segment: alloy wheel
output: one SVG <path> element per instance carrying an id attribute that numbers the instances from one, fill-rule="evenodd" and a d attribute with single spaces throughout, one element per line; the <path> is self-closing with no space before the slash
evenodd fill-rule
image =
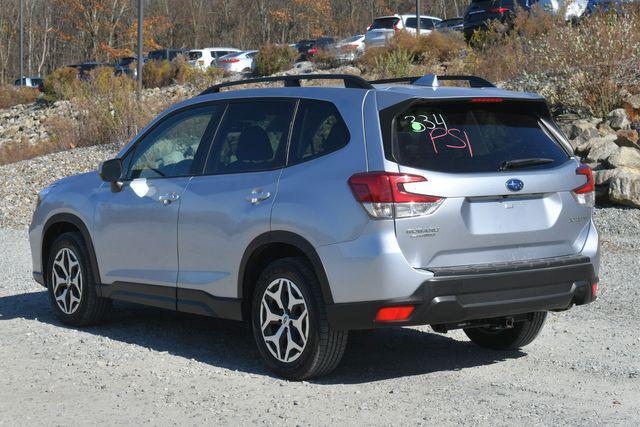
<path id="1" fill-rule="evenodd" d="M 309 334 L 309 316 L 306 302 L 301 291 L 290 279 L 279 278 L 272 281 L 267 287 L 262 297 L 260 307 L 260 321 L 262 337 L 271 355 L 281 362 L 290 363 L 298 359 L 305 349 Z"/>
<path id="2" fill-rule="evenodd" d="M 52 285 L 54 298 L 58 306 L 63 313 L 70 315 L 76 312 L 80 304 L 82 296 L 82 276 L 81 267 L 77 257 L 71 249 L 67 248 L 62 248 L 57 253 L 54 260 L 52 270 Z"/>

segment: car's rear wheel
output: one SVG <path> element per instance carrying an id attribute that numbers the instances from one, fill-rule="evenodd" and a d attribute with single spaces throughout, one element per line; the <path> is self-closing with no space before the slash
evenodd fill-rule
<path id="1" fill-rule="evenodd" d="M 99 297 L 96 292 L 95 282 L 89 261 L 86 245 L 80 233 L 69 232 L 60 235 L 53 243 L 49 251 L 47 266 L 47 287 L 51 305 L 54 312 L 60 321 L 66 324 L 76 326 L 85 326 L 98 323 L 104 318 L 111 304 L 111 300 Z"/>
<path id="2" fill-rule="evenodd" d="M 285 258 L 269 264 L 259 278 L 252 300 L 252 327 L 255 340 L 262 358 L 270 369 L 279 376 L 294 380 L 302 380 L 328 374 L 338 366 L 346 347 L 348 332 L 335 330 L 329 326 L 324 305 L 317 278 L 305 260 L 301 258 Z"/>
<path id="3" fill-rule="evenodd" d="M 547 312 L 534 312 L 529 315 L 527 320 L 515 323 L 513 327 L 505 329 L 493 328 L 474 328 L 464 329 L 464 331 L 471 341 L 482 347 L 498 350 L 514 350 L 525 346 L 529 344 L 538 336 L 544 325 L 547 316 Z"/>

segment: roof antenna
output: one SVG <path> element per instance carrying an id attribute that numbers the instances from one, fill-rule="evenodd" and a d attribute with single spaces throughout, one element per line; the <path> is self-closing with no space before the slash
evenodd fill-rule
<path id="1" fill-rule="evenodd" d="M 435 90 L 439 87 L 439 82 L 436 74 L 429 74 L 422 77 L 421 77 L 413 82 L 414 85 L 424 86 L 431 87 Z"/>

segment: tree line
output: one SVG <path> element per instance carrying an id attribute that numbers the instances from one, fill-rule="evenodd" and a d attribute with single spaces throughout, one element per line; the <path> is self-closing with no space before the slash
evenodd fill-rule
<path id="1" fill-rule="evenodd" d="M 340 37 L 363 33 L 376 16 L 397 13 L 414 13 L 415 0 L 144 0 L 145 18 L 143 28 L 145 52 L 158 48 L 198 48 L 212 46 L 231 46 L 241 48 L 256 48 L 266 43 L 292 43 L 301 39 L 328 36 Z M 116 57 L 132 55 L 136 49 L 137 17 L 137 0 L 24 0 L 24 62 L 26 76 L 42 76 L 63 65 L 85 61 L 113 61 Z M 10 82 L 19 77 L 19 0 L 0 0 L 0 83 Z M 462 15 L 470 0 L 422 0 L 422 13 L 448 18 Z"/>

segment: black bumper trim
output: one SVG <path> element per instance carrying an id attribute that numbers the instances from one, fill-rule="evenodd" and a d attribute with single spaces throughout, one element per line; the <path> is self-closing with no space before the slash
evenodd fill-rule
<path id="1" fill-rule="evenodd" d="M 559 310 L 592 302 L 595 298 L 592 292 L 592 285 L 598 281 L 591 261 L 585 257 L 566 257 L 554 261 L 550 259 L 527 263 L 538 267 L 529 269 L 522 263 L 497 266 L 492 270 L 483 265 L 477 272 L 467 267 L 434 271 L 435 276 L 423 283 L 413 295 L 405 299 L 351 303 L 340 303 L 327 306 L 327 314 L 331 327 L 338 329 L 366 329 L 393 326 L 452 324 L 472 320 L 509 316 L 538 311 Z M 415 305 L 414 311 L 407 321 L 383 323 L 374 322 L 377 312 L 382 307 L 395 305 Z"/>

